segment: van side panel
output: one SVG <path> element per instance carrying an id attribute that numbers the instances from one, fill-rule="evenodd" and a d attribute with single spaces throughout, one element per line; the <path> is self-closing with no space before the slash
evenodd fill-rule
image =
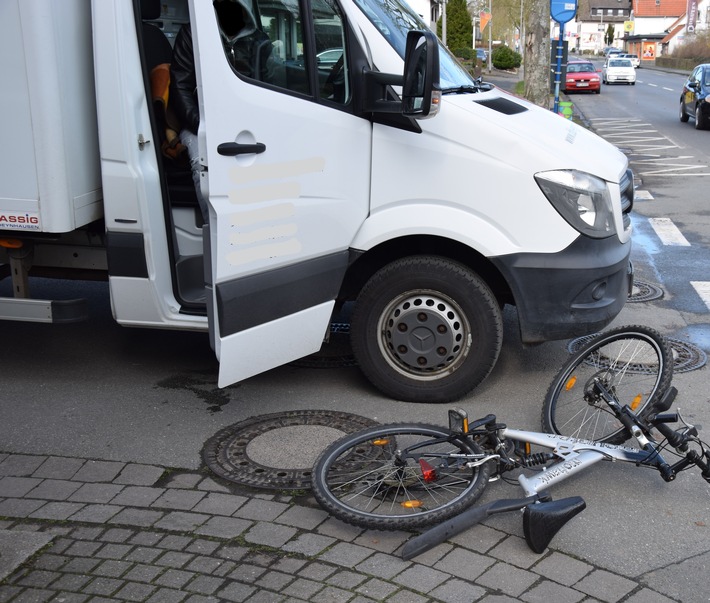
<path id="1" fill-rule="evenodd" d="M 0 229 L 58 233 L 71 231 L 102 217 L 102 207 L 94 83 L 90 0 L 64 0 L 60 3 L 40 0 L 4 0 L 0 23 L 0 72 L 3 78 L 3 92 L 0 96 L 0 129 L 6 142 L 0 146 L 0 164 L 7 175 L 0 182 Z"/>

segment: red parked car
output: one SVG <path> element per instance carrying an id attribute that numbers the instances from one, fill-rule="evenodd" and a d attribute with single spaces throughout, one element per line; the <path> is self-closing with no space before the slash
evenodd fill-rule
<path id="1" fill-rule="evenodd" d="M 573 60 L 568 62 L 565 81 L 562 86 L 563 92 L 580 91 L 592 91 L 599 95 L 601 89 L 601 79 L 600 74 L 595 67 L 590 61 L 580 60 Z"/>

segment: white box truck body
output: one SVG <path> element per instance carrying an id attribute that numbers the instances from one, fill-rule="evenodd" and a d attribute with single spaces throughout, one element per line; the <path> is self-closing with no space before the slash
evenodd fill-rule
<path id="1" fill-rule="evenodd" d="M 220 365 L 220 387 L 318 351 L 328 334 L 333 312 L 354 301 L 350 333 L 354 354 L 367 377 L 387 395 L 404 400 L 443 402 L 462 396 L 482 381 L 496 363 L 502 340 L 502 306 L 515 305 L 524 344 L 588 334 L 608 324 L 622 308 L 629 292 L 633 180 L 622 152 L 570 121 L 473 79 L 400 0 L 240 0 L 238 6 L 268 41 L 263 63 L 247 72 L 235 59 L 218 12 L 227 0 L 6 0 L 0 9 L 0 62 L 5 81 L 0 98 L 0 123 L 6 143 L 0 150 L 0 274 L 12 282 L 13 294 L 0 298 L 0 319 L 53 322 L 80 319 L 83 311 L 79 300 L 36 300 L 30 295 L 33 275 L 81 279 L 91 272 L 108 278 L 114 318 L 122 325 L 208 331 Z M 190 28 L 196 73 L 200 192 L 208 204 L 208 219 L 202 218 L 189 168 L 175 163 L 160 150 L 165 138 L 163 106 L 155 97 L 155 66 L 168 64 L 179 28 Z"/>

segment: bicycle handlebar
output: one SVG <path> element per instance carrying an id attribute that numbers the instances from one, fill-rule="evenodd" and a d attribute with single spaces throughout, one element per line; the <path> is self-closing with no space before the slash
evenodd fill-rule
<path id="1" fill-rule="evenodd" d="M 701 442 L 702 455 L 693 450 L 688 452 L 688 444 L 692 438 L 696 438 L 698 432 L 695 427 L 687 424 L 684 429 L 676 430 L 669 426 L 668 422 L 675 422 L 680 418 L 677 413 L 661 413 L 668 410 L 677 394 L 676 387 L 670 387 L 661 400 L 654 405 L 654 409 L 659 414 L 653 414 L 645 421 L 641 419 L 626 405 L 622 407 L 611 392 L 597 379 L 595 379 L 595 389 L 608 405 L 622 424 L 637 440 L 644 449 L 654 452 L 656 459 L 655 465 L 664 480 L 669 482 L 675 479 L 677 473 L 691 465 L 697 465 L 701 470 L 701 476 L 710 483 L 710 453 Z M 650 442 L 646 436 L 650 437 L 649 426 L 655 427 L 664 437 L 673 448 L 680 452 L 685 453 L 685 457 L 678 462 L 671 466 L 663 459 L 656 444 Z"/>
<path id="2" fill-rule="evenodd" d="M 675 430 L 664 422 L 652 423 L 655 427 L 666 439 L 671 446 L 677 450 L 685 453 L 688 449 L 688 442 L 691 436 L 697 435 L 697 430 L 694 428 L 687 430 Z"/>

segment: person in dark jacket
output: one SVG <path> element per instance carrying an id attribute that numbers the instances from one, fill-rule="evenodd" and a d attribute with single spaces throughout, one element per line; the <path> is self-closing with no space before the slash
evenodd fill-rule
<path id="1" fill-rule="evenodd" d="M 257 27 L 253 14 L 238 0 L 215 0 L 213 4 L 217 15 L 220 32 L 227 59 L 234 70 L 245 76 L 267 82 L 273 81 L 275 72 L 271 42 L 267 35 Z M 192 36 L 190 24 L 186 24 L 181 27 L 174 43 L 171 67 L 170 100 L 171 106 L 181 126 L 180 141 L 187 149 L 198 199 L 204 220 L 208 221 L 208 206 L 201 193 L 201 173 L 197 137 L 200 120 Z"/>

